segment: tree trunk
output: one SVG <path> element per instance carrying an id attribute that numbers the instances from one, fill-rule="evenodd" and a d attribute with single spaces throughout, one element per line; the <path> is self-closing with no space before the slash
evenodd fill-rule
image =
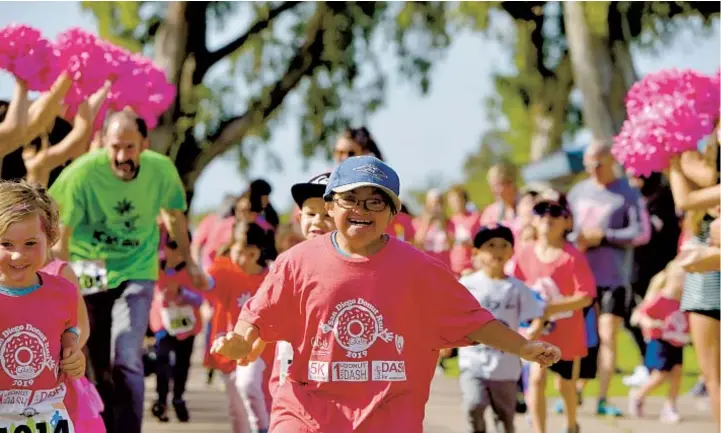
<path id="1" fill-rule="evenodd" d="M 626 117 L 625 106 L 625 96 L 631 85 L 636 81 L 637 77 L 630 50 L 628 38 L 633 36 L 623 29 L 630 28 L 626 16 L 620 11 L 617 4 L 612 4 L 608 10 L 608 26 L 605 35 L 598 34 L 591 31 L 585 16 L 584 4 L 580 2 L 564 2 L 564 16 L 575 81 L 583 96 L 583 107 L 584 119 L 592 131 L 595 138 L 609 140 L 618 133 Z"/>
<path id="2" fill-rule="evenodd" d="M 583 108 L 584 120 L 590 128 L 595 139 L 602 140 L 611 140 L 619 130 L 625 114 L 621 115 L 618 106 L 618 94 L 621 90 L 621 80 L 614 64 L 610 46 L 607 39 L 592 33 L 589 27 L 582 2 L 570 1 L 563 3 L 564 16 L 567 39 L 570 52 L 574 79 L 583 96 Z M 623 54 L 624 50 L 617 48 L 618 54 Z M 629 73 L 625 68 L 622 77 Z"/>

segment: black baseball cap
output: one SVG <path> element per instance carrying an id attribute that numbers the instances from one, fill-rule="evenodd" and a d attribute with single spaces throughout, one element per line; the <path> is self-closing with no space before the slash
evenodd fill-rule
<path id="1" fill-rule="evenodd" d="M 307 182 L 294 184 L 291 188 L 291 194 L 299 209 L 308 198 L 323 198 L 331 173 L 327 172 L 313 177 Z"/>
<path id="2" fill-rule="evenodd" d="M 499 224 L 490 225 L 482 226 L 475 235 L 473 242 L 474 248 L 479 248 L 488 241 L 494 238 L 499 238 L 507 240 L 513 247 L 514 243 L 514 236 L 510 228 Z"/>

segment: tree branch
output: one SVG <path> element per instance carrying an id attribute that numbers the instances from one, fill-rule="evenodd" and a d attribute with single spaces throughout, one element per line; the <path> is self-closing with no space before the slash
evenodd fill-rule
<path id="1" fill-rule="evenodd" d="M 180 173 L 184 175 L 185 184 L 191 188 L 203 168 L 215 158 L 243 139 L 255 125 L 265 121 L 279 108 L 286 97 L 298 84 L 302 78 L 313 73 L 316 68 L 322 64 L 322 57 L 324 50 L 324 21 L 330 12 L 327 6 L 323 3 L 318 3 L 317 10 L 308 23 L 304 45 L 298 48 L 282 77 L 265 93 L 250 103 L 245 113 L 223 121 L 217 130 L 208 136 L 208 141 L 212 143 L 211 147 L 201 150 L 196 144 L 194 149 L 181 149 L 175 164 L 180 164 L 187 161 L 189 167 L 178 167 Z"/>
<path id="2" fill-rule="evenodd" d="M 199 64 L 195 72 L 194 79 L 195 82 L 201 82 L 204 76 L 212 66 L 242 46 L 253 36 L 259 33 L 267 28 L 270 22 L 284 12 L 293 8 L 302 3 L 298 1 L 288 1 L 281 4 L 275 8 L 270 10 L 266 18 L 256 21 L 248 30 L 226 45 L 206 55 Z"/>

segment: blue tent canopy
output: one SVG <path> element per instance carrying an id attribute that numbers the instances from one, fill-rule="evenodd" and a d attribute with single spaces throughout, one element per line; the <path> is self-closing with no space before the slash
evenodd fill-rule
<path id="1" fill-rule="evenodd" d="M 525 183 L 536 182 L 547 182 L 562 177 L 578 173 L 584 171 L 583 160 L 583 150 L 575 150 L 573 151 L 560 151 L 550 155 L 538 161 L 533 162 L 521 168 L 521 176 Z"/>

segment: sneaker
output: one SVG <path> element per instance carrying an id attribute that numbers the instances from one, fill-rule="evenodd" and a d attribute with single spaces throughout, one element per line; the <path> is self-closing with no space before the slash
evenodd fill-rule
<path id="1" fill-rule="evenodd" d="M 644 403 L 643 400 L 638 397 L 636 392 L 630 391 L 628 398 L 628 410 L 631 417 L 639 418 L 643 417 L 643 407 Z"/>
<path id="2" fill-rule="evenodd" d="M 604 400 L 599 400 L 597 408 L 596 414 L 601 416 L 618 417 L 622 417 L 622 412 L 612 404 L 608 403 Z"/>
<path id="3" fill-rule="evenodd" d="M 625 377 L 622 380 L 623 384 L 628 387 L 639 387 L 643 385 L 647 382 L 650 375 L 648 370 L 645 366 L 641 365 L 635 368 L 633 374 Z"/>
<path id="4" fill-rule="evenodd" d="M 184 400 L 173 400 L 173 407 L 177 418 L 179 422 L 184 423 L 189 422 L 190 418 L 188 409 Z"/>
<path id="5" fill-rule="evenodd" d="M 672 407 L 668 405 L 665 405 L 661 412 L 660 417 L 660 422 L 667 424 L 674 424 L 680 422 L 681 418 L 677 411 Z"/>
<path id="6" fill-rule="evenodd" d="M 515 412 L 519 414 L 525 414 L 527 411 L 527 406 L 525 401 L 524 396 L 522 393 L 518 393 L 517 395 Z"/>
<path id="7" fill-rule="evenodd" d="M 169 418 L 167 414 L 167 405 L 163 403 L 159 402 L 155 402 L 152 407 L 151 410 L 152 415 L 156 418 L 161 422 L 165 423 L 169 421 Z"/>
<path id="8" fill-rule="evenodd" d="M 698 381 L 692 388 L 689 392 L 689 394 L 695 397 L 705 397 L 709 394 L 707 394 L 707 390 L 704 382 L 700 381 Z"/>

